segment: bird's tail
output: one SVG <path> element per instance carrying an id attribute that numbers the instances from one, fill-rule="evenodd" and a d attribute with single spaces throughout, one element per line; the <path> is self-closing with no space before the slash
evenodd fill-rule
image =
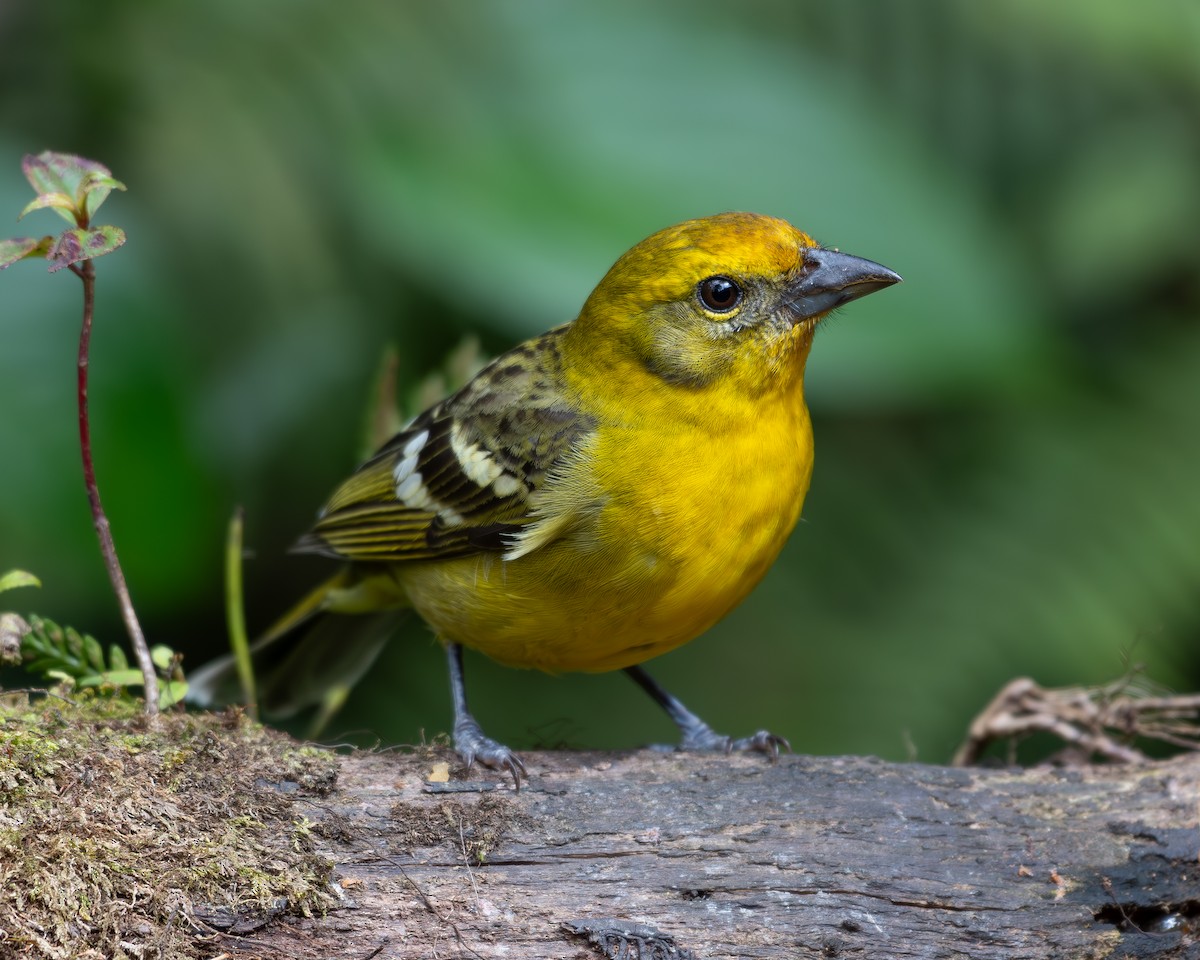
<path id="1" fill-rule="evenodd" d="M 251 645 L 251 659 L 256 682 L 258 706 L 265 716 L 286 717 L 315 704 L 323 704 L 326 710 L 367 672 L 406 611 L 401 607 L 380 611 L 365 603 L 366 612 L 353 612 L 365 583 L 348 567 L 310 592 Z M 233 655 L 227 654 L 188 673 L 188 701 L 204 708 L 243 700 Z"/>

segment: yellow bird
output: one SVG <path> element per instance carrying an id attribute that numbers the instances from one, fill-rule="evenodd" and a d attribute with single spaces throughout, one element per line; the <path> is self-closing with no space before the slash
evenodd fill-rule
<path id="1" fill-rule="evenodd" d="M 591 294 L 576 319 L 507 351 L 457 392 L 418 416 L 339 487 L 296 549 L 347 562 L 340 572 L 307 596 L 255 646 L 291 646 L 262 691 L 264 707 L 289 711 L 318 701 L 332 685 L 351 685 L 369 668 L 401 611 L 413 609 L 429 624 L 447 650 L 454 705 L 454 746 L 464 761 L 510 771 L 518 785 L 525 766 L 513 751 L 485 736 L 466 706 L 461 649 L 469 646 L 504 664 L 553 672 L 626 670 L 668 713 L 681 729 L 681 749 L 776 751 L 787 742 L 765 730 L 737 741 L 718 734 L 653 681 L 638 664 L 696 638 L 741 602 L 773 563 L 798 519 L 813 466 L 813 436 L 803 393 L 803 373 L 816 327 L 830 309 L 901 280 L 893 271 L 873 262 L 825 248 L 780 218 L 729 213 L 685 222 L 658 232 L 623 254 Z M 228 657 L 192 674 L 192 699 L 208 703 L 232 671 Z"/>

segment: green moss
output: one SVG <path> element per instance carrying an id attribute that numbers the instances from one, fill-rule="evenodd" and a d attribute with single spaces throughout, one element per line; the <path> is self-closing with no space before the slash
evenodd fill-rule
<path id="1" fill-rule="evenodd" d="M 329 791 L 336 779 L 336 760 L 327 753 L 298 745 L 251 722 L 237 711 L 218 715 L 168 714 L 153 723 L 121 700 L 80 694 L 72 702 L 49 696 L 32 704 L 20 697 L 0 701 L 0 929 L 6 932 L 5 950 L 59 960 L 97 951 L 97 957 L 151 955 L 171 960 L 203 956 L 196 933 L 213 934 L 198 918 L 226 917 L 229 925 L 284 912 L 309 915 L 327 907 L 330 864 L 312 852 L 309 823 L 295 808 L 295 800 Z"/>
<path id="2" fill-rule="evenodd" d="M 4 724 L 0 724 L 0 794 L 8 803 L 26 796 L 30 789 L 40 790 L 40 784 L 54 776 L 61 764 L 58 758 L 61 746 L 56 742 L 19 729 L 9 732 Z"/>

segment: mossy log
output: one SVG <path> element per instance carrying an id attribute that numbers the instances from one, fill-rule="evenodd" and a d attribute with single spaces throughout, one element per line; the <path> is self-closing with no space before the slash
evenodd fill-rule
<path id="1" fill-rule="evenodd" d="M 697 958 L 1056 958 L 1200 958 L 1200 755 L 1147 764 L 1024 770 L 959 769 L 851 758 L 701 756 L 644 751 L 633 753 L 529 753 L 530 778 L 518 794 L 500 776 L 445 782 L 446 764 L 434 754 L 361 753 L 343 759 L 337 788 L 328 796 L 304 801 L 321 849 L 335 862 L 344 905 L 322 917 L 284 921 L 242 938 L 222 936 L 212 944 L 230 957 L 345 958 Z"/>

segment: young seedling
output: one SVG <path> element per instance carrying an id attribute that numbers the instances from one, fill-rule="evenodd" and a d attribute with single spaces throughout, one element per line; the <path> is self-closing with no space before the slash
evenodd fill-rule
<path id="1" fill-rule="evenodd" d="M 133 606 L 115 548 L 108 520 L 102 507 L 93 465 L 88 407 L 88 383 L 90 344 L 94 308 L 95 274 L 94 260 L 119 248 L 125 241 L 125 233 L 115 226 L 93 226 L 92 218 L 113 189 L 126 189 L 102 164 L 73 155 L 46 152 L 36 156 L 25 155 L 21 168 L 37 195 L 21 212 L 17 220 L 38 209 L 52 209 L 72 226 L 56 236 L 29 237 L 0 240 L 0 270 L 22 259 L 41 257 L 49 261 L 51 273 L 67 267 L 81 279 L 83 286 L 83 313 L 77 364 L 77 395 L 80 443 L 85 484 L 103 557 L 143 677 L 146 713 L 153 716 L 159 712 L 159 691 L 156 669 Z"/>

